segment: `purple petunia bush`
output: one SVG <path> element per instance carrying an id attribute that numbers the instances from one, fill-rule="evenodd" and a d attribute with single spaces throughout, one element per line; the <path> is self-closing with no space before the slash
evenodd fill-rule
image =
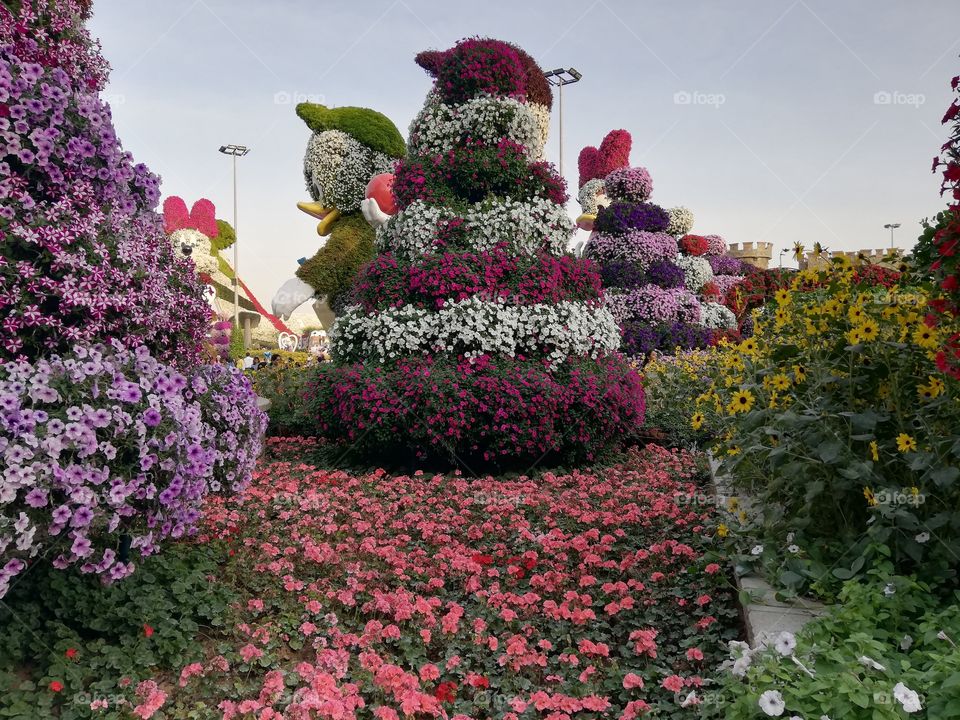
<path id="1" fill-rule="evenodd" d="M 641 230 L 632 230 L 623 235 L 615 235 L 602 232 L 598 232 L 593 235 L 587 248 L 586 255 L 602 264 L 611 260 L 628 261 L 645 270 L 655 263 L 674 260 L 678 252 L 677 240 L 668 234 L 660 232 L 648 232 Z"/>
<path id="2" fill-rule="evenodd" d="M 61 67 L 50 67 L 21 59 L 13 50 L 43 57 L 35 41 L 20 38 L 16 48 L 0 37 L 0 306 L 0 360 L 67 351 L 74 343 L 114 337 L 131 346 L 146 342 L 161 357 L 189 363 L 198 359 L 210 314 L 201 283 L 190 261 L 176 259 L 155 210 L 159 195 L 159 179 L 122 149 L 113 127 L 110 108 Z"/>
<path id="3" fill-rule="evenodd" d="M 649 198 L 653 190 L 653 183 L 652 178 L 647 170 L 641 167 L 623 167 L 615 170 L 605 177 L 604 184 L 605 192 L 609 197 L 621 199 L 633 202 L 643 202 Z"/>
<path id="4" fill-rule="evenodd" d="M 108 582 L 133 573 L 134 563 L 117 554 L 119 536 L 130 536 L 130 552 L 143 556 L 154 554 L 162 540 L 192 534 L 204 496 L 211 492 L 238 492 L 247 482 L 258 454 L 267 417 L 252 405 L 250 383 L 240 372 L 225 366 L 204 366 L 188 374 L 154 358 L 145 346 L 132 351 L 115 342 L 110 345 L 77 346 L 71 354 L 35 361 L 9 361 L 0 367 L 0 451 L 5 463 L 0 485 L 0 558 L 0 598 L 31 558 L 45 554 L 60 569 L 77 564 L 81 572 L 99 574 Z"/>
<path id="5" fill-rule="evenodd" d="M 666 289 L 651 285 L 647 285 L 625 291 L 607 294 L 607 304 L 615 319 L 621 323 L 630 320 L 641 320 L 651 324 L 676 323 L 699 323 L 701 319 L 700 305 L 695 294 L 683 287 Z"/>
<path id="6" fill-rule="evenodd" d="M 74 567 L 112 581 L 134 572 L 130 556 L 154 554 L 163 540 L 191 534 L 206 493 L 237 490 L 249 480 L 266 422 L 247 379 L 227 367 L 200 365 L 211 312 L 193 262 L 175 257 L 158 214 L 159 179 L 122 149 L 113 127 L 110 110 L 95 94 L 105 85 L 107 65 L 82 25 L 90 4 L 67 0 L 54 3 L 26 1 L 0 5 L 0 442 L 0 598 L 30 562 L 50 561 L 58 568 Z"/>

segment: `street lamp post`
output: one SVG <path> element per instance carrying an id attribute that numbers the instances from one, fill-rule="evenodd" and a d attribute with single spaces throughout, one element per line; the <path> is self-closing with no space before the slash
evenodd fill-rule
<path id="1" fill-rule="evenodd" d="M 549 84 L 558 88 L 559 122 L 559 174 L 563 177 L 563 94 L 562 89 L 564 85 L 576 83 L 581 80 L 582 74 L 573 67 L 566 69 L 560 68 L 545 72 L 544 74 Z"/>
<path id="2" fill-rule="evenodd" d="M 233 319 L 234 327 L 239 328 L 239 283 L 238 260 L 238 243 L 239 237 L 237 219 L 237 168 L 236 161 L 238 157 L 243 157 L 251 151 L 247 146 L 231 144 L 220 146 L 219 152 L 233 157 L 233 223 L 235 238 L 234 242 L 233 263 L 234 308 Z"/>
<path id="3" fill-rule="evenodd" d="M 899 223 L 889 223 L 884 225 L 884 228 L 890 229 L 891 242 L 890 246 L 892 251 L 894 248 L 894 230 L 902 225 Z"/>
<path id="4" fill-rule="evenodd" d="M 782 269 L 783 267 L 783 260 L 782 260 L 784 253 L 788 251 L 787 249 L 781 249 L 779 252 L 779 268 Z"/>

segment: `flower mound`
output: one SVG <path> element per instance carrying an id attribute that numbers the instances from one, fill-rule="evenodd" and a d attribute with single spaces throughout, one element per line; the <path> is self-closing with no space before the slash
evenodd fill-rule
<path id="1" fill-rule="evenodd" d="M 100 574 L 111 581 L 131 574 L 135 565 L 115 552 L 117 535 L 131 536 L 130 547 L 144 557 L 157 551 L 158 543 L 166 537 L 180 537 L 194 531 L 204 496 L 210 491 L 239 491 L 250 478 L 266 419 L 256 407 L 247 379 L 221 366 L 206 367 L 190 377 L 153 358 L 145 347 L 130 352 L 117 346 L 76 347 L 72 355 L 29 362 L 8 362 L 0 368 L 0 451 L 4 454 L 5 472 L 0 485 L 0 509 L 13 523 L 0 527 L 0 550 L 10 559 L 0 572 L 0 598 L 4 595 L 11 579 L 27 567 L 24 561 L 53 544 L 60 547 L 52 562 L 59 569 L 78 563 L 82 572 Z"/>
<path id="2" fill-rule="evenodd" d="M 483 355 L 473 361 L 463 358 L 453 361 L 428 357 L 406 359 L 390 369 L 354 364 L 341 367 L 321 366 L 308 384 L 307 421 L 326 437 L 350 441 L 353 452 L 389 455 L 405 448 L 413 448 L 419 456 L 451 455 L 460 462 L 500 460 L 506 458 L 534 461 L 548 455 L 566 458 L 592 458 L 599 449 L 612 442 L 629 427 L 639 427 L 643 420 L 644 402 L 638 374 L 625 361 L 615 356 L 601 359 L 569 358 L 550 369 L 540 360 L 498 358 Z"/>

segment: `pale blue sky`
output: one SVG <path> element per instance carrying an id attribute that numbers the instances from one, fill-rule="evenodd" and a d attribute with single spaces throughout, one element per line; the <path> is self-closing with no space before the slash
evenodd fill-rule
<path id="1" fill-rule="evenodd" d="M 916 238 L 919 219 L 942 208 L 929 162 L 947 136 L 939 121 L 950 99 L 949 78 L 960 71 L 960 4 L 954 0 L 843 0 L 643 1 L 365 0 L 361 2 L 228 0 L 96 0 L 91 26 L 114 70 L 106 94 L 113 102 L 115 123 L 126 148 L 163 177 L 163 193 L 214 200 L 220 217 L 232 218 L 230 160 L 216 152 L 221 143 L 247 144 L 253 151 L 240 161 L 240 273 L 264 303 L 295 270 L 297 257 L 312 255 L 318 245 L 314 221 L 294 207 L 303 198 L 302 157 L 310 133 L 293 112 L 293 103 L 305 97 L 331 105 L 366 105 L 387 114 L 405 134 L 431 83 L 412 58 L 423 48 L 445 49 L 462 37 L 479 34 L 519 43 L 546 68 L 575 66 L 584 79 L 564 92 L 564 171 L 575 197 L 577 152 L 585 145 L 596 145 L 610 129 L 625 127 L 635 138 L 631 163 L 649 168 L 655 183 L 653 200 L 665 206 L 687 205 L 696 215 L 695 232 L 722 234 L 729 242 L 772 241 L 779 249 L 798 241 L 840 249 L 887 246 L 886 222 L 901 222 L 897 245 L 910 246 Z M 548 153 L 557 162 L 556 104 Z"/>

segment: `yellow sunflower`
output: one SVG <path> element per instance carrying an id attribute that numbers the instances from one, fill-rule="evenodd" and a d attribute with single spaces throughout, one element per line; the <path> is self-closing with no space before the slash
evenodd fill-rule
<path id="1" fill-rule="evenodd" d="M 691 425 L 694 430 L 699 430 L 703 425 L 705 419 L 703 413 L 697 412 L 691 417 Z"/>
<path id="2" fill-rule="evenodd" d="M 879 326 L 875 320 L 866 317 L 861 323 L 858 328 L 862 341 L 867 342 L 875 340 L 879 337 Z"/>
<path id="3" fill-rule="evenodd" d="M 740 390 L 734 394 L 728 406 L 728 410 L 730 414 L 744 413 L 750 411 L 755 401 L 753 394 L 748 390 Z"/>
<path id="4" fill-rule="evenodd" d="M 774 294 L 774 298 L 778 304 L 782 305 L 786 305 L 790 304 L 792 297 L 790 291 L 786 289 L 779 289 Z"/>
<path id="5" fill-rule="evenodd" d="M 869 445 L 872 459 L 875 462 L 879 461 L 878 449 L 878 445 L 875 440 L 871 441 Z"/>
<path id="6" fill-rule="evenodd" d="M 914 343 L 926 349 L 935 349 L 938 345 L 938 340 L 937 333 L 934 329 L 925 325 L 914 330 L 912 338 Z"/>
<path id="7" fill-rule="evenodd" d="M 913 437 L 905 433 L 899 433 L 896 439 L 898 450 L 902 453 L 914 451 L 917 449 L 917 442 Z"/>
<path id="8" fill-rule="evenodd" d="M 774 388 L 779 391 L 785 391 L 791 386 L 791 382 L 788 376 L 784 373 L 778 373 L 771 378 L 771 383 Z"/>

